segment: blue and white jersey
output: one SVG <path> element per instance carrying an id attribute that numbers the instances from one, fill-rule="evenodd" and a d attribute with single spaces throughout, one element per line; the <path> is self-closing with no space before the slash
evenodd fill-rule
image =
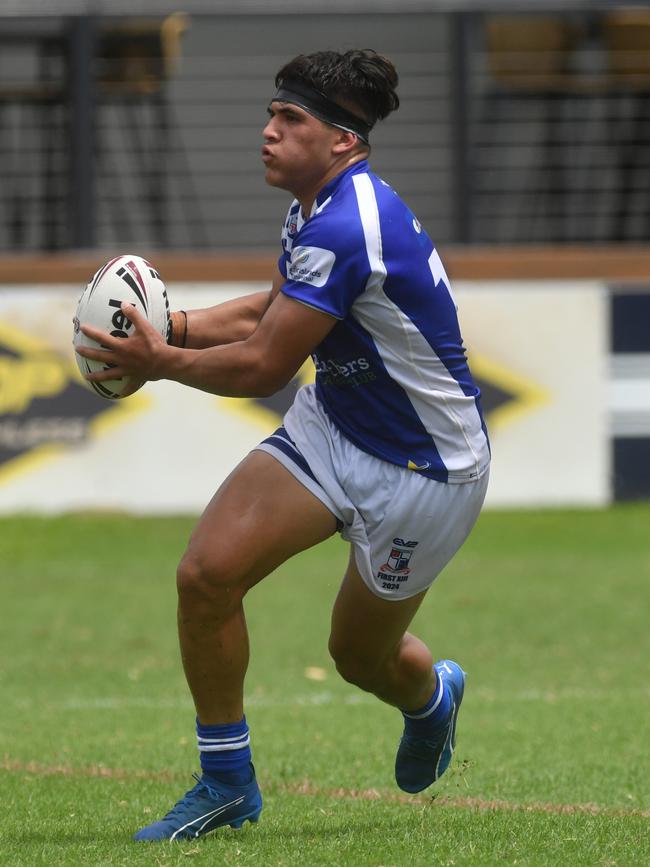
<path id="1" fill-rule="evenodd" d="M 308 220 L 303 218 L 298 201 L 291 204 L 282 232 L 283 251 L 278 264 L 285 279 L 282 293 L 340 320 L 312 354 L 316 369 L 316 393 L 332 422 L 359 448 L 382 459 L 447 483 L 479 477 L 489 463 L 489 445 L 480 405 L 480 393 L 469 371 L 449 282 L 433 243 L 406 205 L 388 185 L 370 171 L 365 160 L 340 173 L 319 192 Z"/>

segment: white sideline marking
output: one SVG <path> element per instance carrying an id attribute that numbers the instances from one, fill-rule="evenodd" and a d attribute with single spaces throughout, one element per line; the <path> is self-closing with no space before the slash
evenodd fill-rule
<path id="1" fill-rule="evenodd" d="M 50 702 L 30 699 L 14 699 L 14 706 L 24 710 L 46 705 L 48 709 L 67 711 L 100 710 L 118 710 L 132 708 L 160 710 L 192 709 L 192 703 L 189 697 L 168 698 L 113 696 L 64 699 Z M 478 688 L 470 691 L 468 697 L 484 704 L 493 704 L 501 701 L 552 704 L 563 701 L 599 701 L 611 699 L 611 692 L 606 689 L 599 690 L 575 688 L 552 690 L 539 690 L 531 689 L 505 693 L 504 697 L 495 689 Z M 321 691 L 314 693 L 278 696 L 251 696 L 245 700 L 246 707 L 313 707 L 333 705 L 348 706 L 374 704 L 377 700 L 374 696 L 361 692 L 345 695 L 338 695 L 330 691 Z M 646 698 L 650 696 L 650 688 L 639 687 L 617 691 L 618 696 L 632 698 Z"/>

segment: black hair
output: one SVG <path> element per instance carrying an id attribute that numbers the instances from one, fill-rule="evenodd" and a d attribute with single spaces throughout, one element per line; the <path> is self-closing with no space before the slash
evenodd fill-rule
<path id="1" fill-rule="evenodd" d="M 299 55 L 283 66 L 276 75 L 275 83 L 278 88 L 284 80 L 299 80 L 313 87 L 334 101 L 347 101 L 358 107 L 365 119 L 372 125 L 379 119 L 383 119 L 399 107 L 399 99 L 395 90 L 398 84 L 398 74 L 391 61 L 371 49 L 355 49 L 344 52 L 324 51 L 306 55 Z"/>

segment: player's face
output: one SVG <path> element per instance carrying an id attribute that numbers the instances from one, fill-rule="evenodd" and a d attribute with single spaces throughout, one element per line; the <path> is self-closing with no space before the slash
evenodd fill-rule
<path id="1" fill-rule="evenodd" d="M 299 199 L 308 198 L 314 195 L 328 179 L 336 158 L 333 149 L 341 136 L 339 130 L 324 123 L 297 106 L 291 104 L 273 101 L 269 109 L 270 118 L 264 130 L 264 145 L 262 149 L 262 159 L 266 168 L 265 177 L 268 184 L 291 192 Z"/>

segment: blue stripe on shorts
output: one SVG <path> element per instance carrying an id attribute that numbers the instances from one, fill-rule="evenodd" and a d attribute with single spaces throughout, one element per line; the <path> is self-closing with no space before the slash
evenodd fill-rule
<path id="1" fill-rule="evenodd" d="M 273 434 L 261 442 L 271 445 L 281 451 L 288 457 L 307 475 L 314 481 L 318 482 L 307 462 L 295 445 L 289 436 L 284 426 L 280 426 Z"/>
<path id="2" fill-rule="evenodd" d="M 280 451 L 293 461 L 300 470 L 317 484 L 321 488 L 320 482 L 315 476 L 306 460 L 289 436 L 284 426 L 280 426 L 275 432 L 260 443 L 260 445 L 267 444 Z M 339 532 L 343 529 L 343 522 L 337 518 L 337 528 Z"/>

